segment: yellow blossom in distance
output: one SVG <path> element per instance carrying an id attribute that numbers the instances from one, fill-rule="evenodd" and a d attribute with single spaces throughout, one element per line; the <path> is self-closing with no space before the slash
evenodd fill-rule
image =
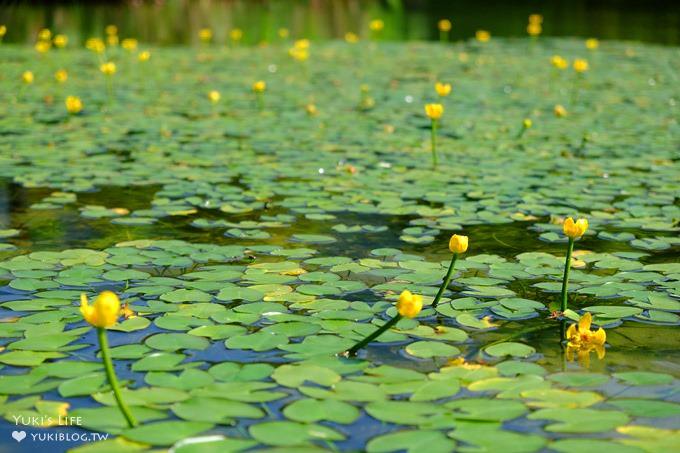
<path id="1" fill-rule="evenodd" d="M 569 65 L 567 60 L 562 57 L 558 55 L 553 55 L 550 60 L 552 65 L 556 68 L 562 70 L 566 69 Z"/>
<path id="2" fill-rule="evenodd" d="M 449 249 L 452 253 L 457 254 L 466 252 L 468 248 L 469 239 L 467 236 L 455 234 L 451 236 L 449 243 Z"/>
<path id="3" fill-rule="evenodd" d="M 528 35 L 534 37 L 539 36 L 542 32 L 542 25 L 539 23 L 534 23 L 530 22 L 527 26 L 527 31 Z"/>
<path id="4" fill-rule="evenodd" d="M 202 42 L 207 43 L 211 41 L 213 37 L 213 33 L 211 29 L 209 28 L 203 28 L 201 29 L 200 29 L 198 34 L 199 38 Z"/>
<path id="5" fill-rule="evenodd" d="M 243 36 L 243 32 L 240 28 L 235 28 L 230 31 L 230 39 L 235 42 L 239 42 L 242 38 Z"/>
<path id="6" fill-rule="evenodd" d="M 34 81 L 34 74 L 30 71 L 24 71 L 21 76 L 23 83 L 28 84 L 32 84 Z"/>
<path id="7" fill-rule="evenodd" d="M 555 105 L 553 111 L 555 116 L 559 118 L 567 116 L 568 113 L 565 107 L 560 104 L 556 104 L 558 105 Z"/>
<path id="8" fill-rule="evenodd" d="M 370 30 L 376 32 L 382 31 L 384 28 L 384 21 L 380 19 L 375 19 L 370 21 L 369 26 Z"/>
<path id="9" fill-rule="evenodd" d="M 443 32 L 448 32 L 452 29 L 452 24 L 450 20 L 446 19 L 442 19 L 438 21 L 438 29 Z"/>
<path id="10" fill-rule="evenodd" d="M 449 95 L 452 89 L 451 84 L 447 83 L 437 82 L 435 84 L 435 90 L 440 97 L 444 97 Z"/>
<path id="11" fill-rule="evenodd" d="M 45 53 L 49 51 L 51 47 L 51 42 L 42 40 L 35 43 L 35 50 L 39 52 L 40 53 Z"/>
<path id="12" fill-rule="evenodd" d="M 68 96 L 65 101 L 65 105 L 68 113 L 73 114 L 77 114 L 81 112 L 83 108 L 83 104 L 80 98 L 75 96 Z"/>
<path id="13" fill-rule="evenodd" d="M 263 93 L 266 89 L 266 82 L 261 80 L 253 83 L 252 88 L 253 92 L 258 93 Z"/>
<path id="14" fill-rule="evenodd" d="M 54 45 L 58 48 L 63 48 L 67 46 L 68 40 L 67 36 L 63 34 L 59 34 L 54 37 L 53 41 Z"/>
<path id="15" fill-rule="evenodd" d="M 573 69 L 578 73 L 582 73 L 588 71 L 589 67 L 588 61 L 584 59 L 575 59 L 573 63 Z"/>
<path id="16" fill-rule="evenodd" d="M 42 29 L 41 29 L 38 34 L 38 38 L 39 40 L 48 41 L 50 40 L 52 35 L 50 30 L 46 28 Z"/>
<path id="17" fill-rule="evenodd" d="M 563 224 L 563 231 L 565 235 L 573 239 L 578 238 L 584 235 L 588 228 L 588 220 L 584 218 L 578 219 L 575 223 L 572 217 L 568 217 Z"/>
<path id="18" fill-rule="evenodd" d="M 96 53 L 103 53 L 105 50 L 105 45 L 103 41 L 99 38 L 89 38 L 86 42 L 85 46 L 89 50 L 93 51 Z"/>
<path id="19" fill-rule="evenodd" d="M 107 44 L 111 47 L 117 46 L 119 41 L 119 39 L 117 35 L 111 35 L 107 36 Z"/>
<path id="20" fill-rule="evenodd" d="M 7 27 L 4 25 L 0 25 L 0 38 L 1 38 L 5 36 L 7 31 Z"/>
<path id="21" fill-rule="evenodd" d="M 525 118 L 522 124 L 525 129 L 528 129 L 532 127 L 533 123 L 531 119 L 529 118 Z"/>
<path id="22" fill-rule="evenodd" d="M 278 35 L 281 39 L 285 39 L 289 37 L 289 30 L 286 28 L 280 28 L 278 31 Z"/>
<path id="23" fill-rule="evenodd" d="M 599 40 L 595 38 L 590 38 L 585 41 L 585 45 L 588 50 L 596 50 L 599 46 Z"/>
<path id="24" fill-rule="evenodd" d="M 59 70 L 55 72 L 55 78 L 57 82 L 62 83 L 66 82 L 68 78 L 68 74 L 66 70 L 64 69 L 59 69 Z"/>
<path id="25" fill-rule="evenodd" d="M 137 39 L 131 38 L 127 38 L 122 40 L 121 45 L 122 48 L 131 52 L 136 50 L 138 45 L 138 43 Z"/>
<path id="26" fill-rule="evenodd" d="M 104 291 L 98 295 L 93 304 L 89 305 L 88 299 L 85 293 L 81 293 L 81 304 L 80 311 L 84 319 L 93 326 L 99 328 L 107 328 L 115 325 L 120 314 L 120 301 L 117 295 L 110 291 Z"/>
<path id="27" fill-rule="evenodd" d="M 105 30 L 106 34 L 110 36 L 113 35 L 117 35 L 118 31 L 118 29 L 116 25 L 107 25 L 105 28 Z"/>
<path id="28" fill-rule="evenodd" d="M 425 108 L 425 112 L 428 117 L 432 120 L 436 120 L 440 119 L 443 114 L 444 110 L 443 106 L 440 104 L 432 103 L 430 104 L 426 104 L 424 108 Z"/>
<path id="29" fill-rule="evenodd" d="M 604 345 L 606 341 L 606 332 L 601 327 L 595 332 L 591 331 L 592 316 L 590 312 L 586 312 L 579 320 L 578 324 L 571 324 L 568 329 L 566 335 L 568 343 L 566 353 L 568 361 L 572 361 L 574 357 L 574 352 L 576 352 L 578 362 L 585 367 L 588 367 L 590 362 L 590 353 L 595 350 L 599 359 L 601 359 L 605 357 L 605 350 Z"/>
<path id="30" fill-rule="evenodd" d="M 475 34 L 476 41 L 483 42 L 483 43 L 488 42 L 491 38 L 491 36 L 489 32 L 485 30 L 477 30 Z"/>
<path id="31" fill-rule="evenodd" d="M 397 302 L 396 307 L 398 312 L 402 317 L 413 318 L 417 316 L 420 312 L 422 310 L 423 300 L 421 295 L 413 295 L 409 290 L 404 290 L 400 295 Z"/>
<path id="32" fill-rule="evenodd" d="M 530 14 L 528 18 L 528 22 L 531 24 L 542 24 L 543 20 L 543 16 L 540 14 Z"/>
<path id="33" fill-rule="evenodd" d="M 345 41 L 348 43 L 353 44 L 358 42 L 360 40 L 359 39 L 358 35 L 352 32 L 347 32 L 344 37 Z"/>
<path id="34" fill-rule="evenodd" d="M 148 51 L 143 51 L 138 54 L 138 59 L 140 62 L 144 62 L 148 61 L 151 57 L 151 53 Z"/>
<path id="35" fill-rule="evenodd" d="M 208 93 L 208 99 L 214 104 L 215 104 L 220 101 L 221 97 L 221 96 L 218 90 L 213 90 Z"/>
<path id="36" fill-rule="evenodd" d="M 294 60 L 299 61 L 306 61 L 309 57 L 309 52 L 307 48 L 299 47 L 294 47 L 289 49 L 288 53 Z"/>
<path id="37" fill-rule="evenodd" d="M 111 62 L 105 62 L 100 65 L 100 70 L 104 75 L 111 76 L 116 73 L 116 68 L 117 70 L 115 63 Z"/>
<path id="38" fill-rule="evenodd" d="M 315 116 L 318 114 L 318 110 L 315 104 L 310 104 L 312 103 L 305 105 L 305 109 L 308 115 L 311 116 Z"/>

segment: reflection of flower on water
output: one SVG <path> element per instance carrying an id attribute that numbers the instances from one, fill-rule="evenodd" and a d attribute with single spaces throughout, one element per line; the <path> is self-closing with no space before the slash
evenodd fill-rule
<path id="1" fill-rule="evenodd" d="M 606 335 L 604 329 L 600 328 L 596 331 L 591 331 L 592 316 L 589 311 L 580 318 L 579 323 L 570 325 L 567 331 L 567 344 L 566 355 L 568 361 L 573 361 L 575 352 L 578 363 L 583 367 L 588 368 L 590 364 L 590 352 L 596 351 L 599 360 L 603 359 L 606 353 L 605 349 Z"/>

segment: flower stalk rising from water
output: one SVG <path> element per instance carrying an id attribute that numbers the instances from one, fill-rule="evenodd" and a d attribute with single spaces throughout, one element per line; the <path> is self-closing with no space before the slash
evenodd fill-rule
<path id="1" fill-rule="evenodd" d="M 436 170 L 437 164 L 436 137 L 438 123 L 443 114 L 444 110 L 443 105 L 434 103 L 432 104 L 425 104 L 425 112 L 427 116 L 431 121 L 431 146 L 433 166 Z"/>
<path id="2" fill-rule="evenodd" d="M 570 217 L 564 221 L 563 228 L 563 232 L 568 238 L 568 246 L 564 269 L 561 296 L 561 303 L 560 310 L 563 314 L 566 311 L 568 303 L 568 285 L 569 273 L 571 266 L 571 261 L 573 250 L 575 240 L 584 235 L 588 228 L 588 221 L 584 218 L 578 219 L 576 222 Z"/>
<path id="3" fill-rule="evenodd" d="M 118 318 L 121 312 L 121 306 L 120 301 L 117 295 L 110 291 L 104 291 L 97 297 L 91 306 L 84 292 L 81 296 L 81 304 L 80 311 L 84 319 L 91 325 L 97 329 L 97 334 L 100 345 L 102 358 L 108 381 L 120 410 L 130 427 L 135 427 L 137 423 L 123 399 L 118 381 L 114 370 L 107 339 L 106 329 L 116 324 Z"/>
<path id="4" fill-rule="evenodd" d="M 405 290 L 400 295 L 396 305 L 397 311 L 398 313 L 375 331 L 346 351 L 344 355 L 353 356 L 362 348 L 393 326 L 397 324 L 398 321 L 404 317 L 409 318 L 413 318 L 417 316 L 422 309 L 422 296 L 413 294 L 409 291 Z"/>
<path id="5" fill-rule="evenodd" d="M 442 283 L 431 305 L 434 309 L 437 306 L 445 290 L 448 286 L 451 280 L 452 273 L 459 254 L 467 251 L 469 241 L 467 236 L 455 234 L 451 236 L 449 243 L 449 250 L 453 253 L 448 270 Z"/>

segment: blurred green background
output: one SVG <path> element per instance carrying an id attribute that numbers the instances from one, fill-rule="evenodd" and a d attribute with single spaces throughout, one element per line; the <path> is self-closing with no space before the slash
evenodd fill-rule
<path id="1" fill-rule="evenodd" d="M 493 36 L 526 36 L 527 15 L 537 13 L 544 15 L 543 34 L 549 36 L 573 36 L 642 41 L 677 45 L 680 41 L 680 3 L 676 0 L 506 0 L 502 1 L 408 0 L 183 0 L 73 1 L 13 1 L 1 0 L 0 5 L 0 24 L 8 26 L 4 42 L 34 42 L 39 29 L 47 27 L 58 33 L 67 33 L 72 43 L 80 43 L 90 37 L 103 35 L 104 27 L 109 24 L 118 25 L 120 37 L 137 37 L 140 41 L 166 45 L 193 44 L 198 42 L 198 30 L 204 27 L 213 28 L 216 42 L 228 42 L 230 29 L 237 28 L 243 30 L 243 42 L 252 44 L 276 40 L 279 28 L 289 29 L 291 37 L 305 37 L 313 39 L 342 39 L 347 31 L 351 31 L 364 38 L 369 35 L 369 21 L 380 18 L 386 25 L 379 38 L 390 40 L 438 40 L 437 22 L 444 17 L 452 21 L 451 40 L 471 38 L 477 29 L 489 30 Z"/>

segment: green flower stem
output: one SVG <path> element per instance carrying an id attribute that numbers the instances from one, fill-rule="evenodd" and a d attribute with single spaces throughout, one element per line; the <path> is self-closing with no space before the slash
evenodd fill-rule
<path id="1" fill-rule="evenodd" d="M 440 42 L 448 42 L 449 34 L 449 32 L 441 30 L 440 31 Z"/>
<path id="2" fill-rule="evenodd" d="M 356 354 L 358 350 L 362 349 L 364 347 L 373 340 L 379 336 L 387 330 L 396 324 L 402 317 L 400 314 L 396 314 L 395 316 L 380 327 L 375 331 L 346 351 L 346 355 L 352 356 Z"/>
<path id="3" fill-rule="evenodd" d="M 108 381 L 113 391 L 118 406 L 130 427 L 134 427 L 138 424 L 123 400 L 117 378 L 113 366 L 112 360 L 110 354 L 106 332 L 105 328 L 97 328 L 98 339 L 100 344 L 102 357 Z"/>
<path id="4" fill-rule="evenodd" d="M 431 126 L 431 146 L 433 165 L 434 168 L 437 168 L 438 160 L 437 161 L 436 142 L 437 125 L 437 121 L 436 119 L 432 119 Z"/>
<path id="5" fill-rule="evenodd" d="M 443 294 L 443 293 L 450 283 L 451 277 L 458 255 L 457 253 L 454 253 L 451 260 L 448 270 L 444 279 L 436 295 L 434 300 L 431 305 L 432 308 L 436 308 Z"/>
<path id="6" fill-rule="evenodd" d="M 574 238 L 569 237 L 569 240 L 567 254 L 566 258 L 562 285 L 561 298 L 561 306 L 560 311 L 565 312 L 567 308 L 568 302 L 568 293 L 567 289 L 570 269 L 571 265 L 571 260 L 574 244 Z"/>
<path id="7" fill-rule="evenodd" d="M 263 93 L 259 92 L 255 95 L 257 96 L 257 100 L 258 108 L 260 111 L 264 110 L 264 100 Z"/>

